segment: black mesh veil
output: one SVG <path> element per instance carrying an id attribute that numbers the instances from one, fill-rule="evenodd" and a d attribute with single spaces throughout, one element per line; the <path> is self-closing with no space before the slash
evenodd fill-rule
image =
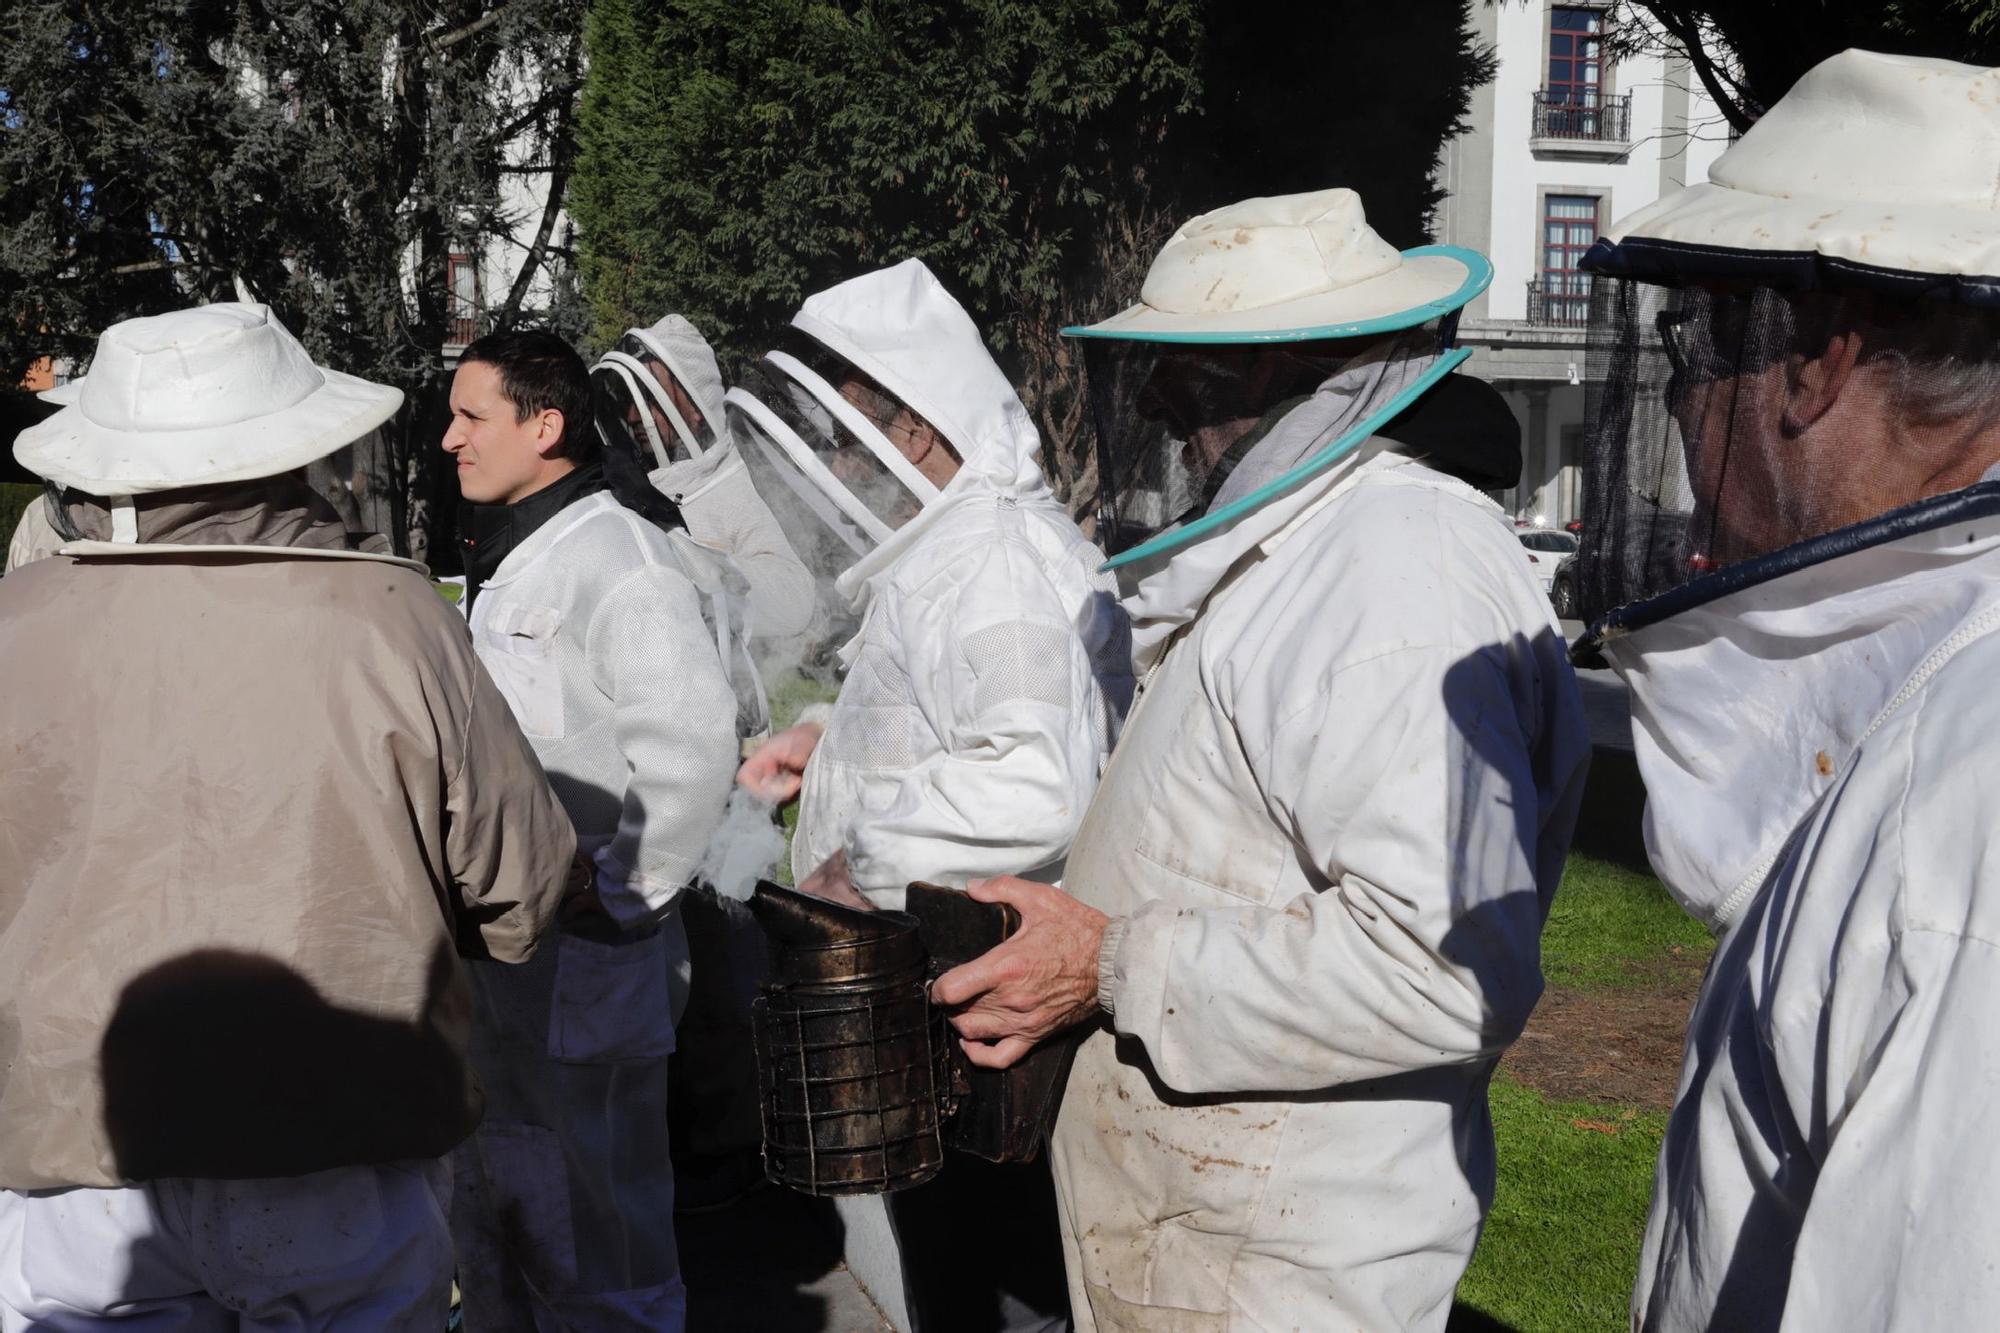
<path id="1" fill-rule="evenodd" d="M 1954 303 L 1839 290 L 1786 291 L 1749 282 L 1669 285 L 1599 275 L 1594 285 L 1588 353 L 1588 436 L 1584 472 L 1584 532 L 1578 567 L 1581 610 L 1588 621 L 1702 577 L 1868 519 L 1909 500 L 1914 450 L 1935 448 L 1943 459 L 1977 455 L 1967 444 L 2000 427 L 2000 316 Z M 1929 495 L 1976 481 L 1941 467 Z"/>
<path id="2" fill-rule="evenodd" d="M 1433 361 L 1443 339 L 1437 326 L 1427 324 L 1390 336 L 1230 344 L 1179 344 L 1117 339 L 1090 339 L 1083 345 L 1098 453 L 1098 541 L 1114 555 L 1256 490 L 1287 473 Z M 1324 431 L 1300 435 L 1289 419 L 1295 409 L 1336 386 L 1341 390 L 1314 416 Z"/>

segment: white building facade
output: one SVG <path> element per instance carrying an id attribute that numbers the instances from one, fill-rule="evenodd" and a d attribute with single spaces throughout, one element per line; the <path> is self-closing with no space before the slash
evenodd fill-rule
<path id="1" fill-rule="evenodd" d="M 1493 284 L 1463 313 L 1459 341 L 1474 350 L 1466 369 L 1501 390 L 1522 424 L 1523 472 L 1519 485 L 1499 497 L 1517 520 L 1558 528 L 1578 518 L 1589 280 L 1576 266 L 1602 229 L 1667 193 L 1700 180 L 1728 144 L 1728 126 L 1683 59 L 1650 53 L 1612 60 L 1604 48 L 1618 16 L 1615 3 L 1530 1 L 1473 5 L 1472 28 L 1499 57 L 1496 77 L 1476 92 L 1469 118 L 1473 130 L 1448 144 L 1439 168 L 1439 185 L 1447 192 L 1432 229 L 1438 242 L 1467 246 L 1492 258 Z"/>
<path id="2" fill-rule="evenodd" d="M 445 280 L 448 325 L 445 358 L 448 366 L 454 366 L 463 347 L 487 329 L 487 314 L 503 306 L 529 254 L 549 198 L 550 176 L 538 146 L 524 136 L 509 143 L 505 156 L 509 168 L 526 168 L 501 175 L 501 217 L 509 234 L 489 236 L 447 255 Z M 527 310 L 546 309 L 553 299 L 555 264 L 565 262 L 550 254 L 537 268 L 522 303 Z M 558 210 L 548 240 L 559 251 L 569 251 L 574 245 L 573 227 L 565 210 Z"/>

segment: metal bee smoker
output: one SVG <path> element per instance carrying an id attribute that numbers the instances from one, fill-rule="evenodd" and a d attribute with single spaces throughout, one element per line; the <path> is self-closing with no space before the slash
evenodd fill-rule
<path id="1" fill-rule="evenodd" d="M 770 938 L 772 970 L 752 1008 L 763 1119 L 766 1174 L 777 1183 L 818 1195 L 876 1193 L 916 1186 L 934 1176 L 942 1165 L 940 1073 L 945 1066 L 942 1020 L 927 1001 L 927 959 L 915 919 L 903 913 L 862 911 L 761 883 L 750 907 Z"/>
<path id="2" fill-rule="evenodd" d="M 815 1195 L 887 1192 L 921 1184 L 941 1169 L 947 1147 L 995 1162 L 1031 1161 L 1042 1150 L 1076 1046 L 1088 1029 L 1047 1040 L 1007 1071 L 973 1067 L 926 995 L 930 979 L 1001 944 L 1020 924 L 1012 908 L 975 901 L 963 892 L 919 883 L 908 886 L 908 912 L 862 911 L 761 882 L 749 903 L 771 944 L 771 972 L 754 1006 L 755 1046 L 763 1114 L 766 1175 L 775 1182 Z"/>

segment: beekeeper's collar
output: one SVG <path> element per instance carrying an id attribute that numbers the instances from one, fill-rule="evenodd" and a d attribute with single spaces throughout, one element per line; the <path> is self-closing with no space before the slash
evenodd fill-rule
<path id="1" fill-rule="evenodd" d="M 1949 495 L 1927 500 L 1824 539 L 1837 553 L 1787 552 L 1797 567 L 1608 638 L 1602 652 L 1630 688 L 1635 752 L 1647 792 L 1645 831 L 1649 857 L 1666 886 L 1688 911 L 1718 931 L 1728 926 L 1760 887 L 1815 804 L 1839 784 L 1889 706 L 1924 677 L 1959 630 L 2000 619 L 2000 480 L 1989 480 Z"/>
<path id="2" fill-rule="evenodd" d="M 1193 544 L 1122 563 L 1117 569 L 1123 603 L 1132 623 L 1135 666 L 1148 668 L 1176 630 L 1196 617 L 1216 586 L 1255 548 L 1275 548 L 1305 516 L 1319 509 L 1361 471 L 1411 461 L 1391 452 L 1392 441 L 1371 434 L 1311 479 L 1258 506 L 1244 508 Z M 1287 473 L 1331 441 L 1344 437 L 1425 379 L 1440 361 L 1436 354 L 1415 354 L 1397 338 L 1384 338 L 1357 355 L 1269 429 L 1256 448 L 1282 460 L 1274 472 Z M 1240 483 L 1251 490 L 1261 477 Z"/>

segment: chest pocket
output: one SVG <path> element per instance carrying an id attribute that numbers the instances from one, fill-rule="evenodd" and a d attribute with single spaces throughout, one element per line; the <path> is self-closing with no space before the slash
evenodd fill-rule
<path id="1" fill-rule="evenodd" d="M 1139 857 L 1193 885 L 1257 905 L 1271 902 L 1280 885 L 1289 847 L 1275 832 L 1233 733 L 1199 687 L 1195 644 L 1179 645 L 1153 681 L 1144 704 L 1146 726 L 1128 726 L 1119 748 L 1144 749 L 1144 754 L 1114 756 L 1115 762 L 1132 757 L 1140 763 L 1147 794 L 1136 828 L 1133 849 Z M 1197 891 L 1192 900 L 1204 905 L 1211 900 Z"/>
<path id="2" fill-rule="evenodd" d="M 564 712 L 561 682 L 555 652 L 555 638 L 562 622 L 559 613 L 552 608 L 509 603 L 483 619 L 476 638 L 480 658 L 511 707 L 524 734 L 532 738 L 552 739 L 564 736 Z"/>

